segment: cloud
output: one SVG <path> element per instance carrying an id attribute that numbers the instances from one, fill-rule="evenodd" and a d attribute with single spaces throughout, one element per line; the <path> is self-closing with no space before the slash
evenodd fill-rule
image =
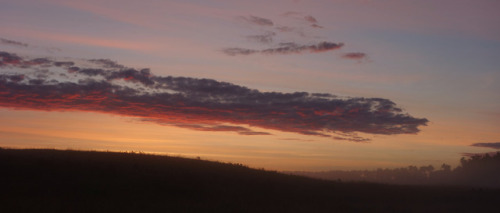
<path id="1" fill-rule="evenodd" d="M 369 62 L 371 61 L 366 53 L 358 52 L 349 52 L 351 53 L 346 53 L 341 56 L 342 58 L 350 60 L 356 60 L 358 62 Z"/>
<path id="2" fill-rule="evenodd" d="M 289 11 L 284 13 L 283 12 L 282 16 L 289 17 L 293 17 L 293 18 L 306 21 L 306 23 L 310 24 L 311 27 L 316 28 L 324 28 L 323 26 L 319 25 L 319 24 L 318 20 L 314 17 L 310 15 L 302 16 L 302 13 L 299 12 Z M 293 31 L 293 28 L 286 28 L 280 27 L 283 29 L 278 28 L 276 28 L 282 32 L 289 32 Z"/>
<path id="3" fill-rule="evenodd" d="M 0 38 L 0 44 L 18 47 L 23 48 L 27 48 L 42 49 L 48 52 L 53 53 L 51 52 L 61 51 L 60 49 L 52 47 L 42 47 L 25 43 L 17 41 L 7 39 L 3 38 Z"/>
<path id="4" fill-rule="evenodd" d="M 368 142 L 372 140 L 368 138 L 357 137 L 349 138 L 348 138 L 336 136 L 333 136 L 333 139 L 338 140 L 342 140 L 354 142 Z"/>
<path id="5" fill-rule="evenodd" d="M 318 22 L 313 16 L 307 15 L 309 16 L 305 16 L 304 19 L 305 20 L 310 23 L 313 24 L 317 24 Z"/>
<path id="6" fill-rule="evenodd" d="M 2 66 L 13 65 L 17 65 L 21 63 L 23 59 L 14 54 L 12 54 L 5 52 L 0 51 L 0 59 L 2 59 L 0 62 L 0 67 Z"/>
<path id="7" fill-rule="evenodd" d="M 337 140 L 346 141 L 354 142 L 359 143 L 367 143 L 371 141 L 371 139 L 369 138 L 365 138 L 358 136 L 354 134 L 349 135 L 351 136 L 333 136 L 333 139 Z M 346 135 L 344 134 L 339 134 L 342 135 Z"/>
<path id="8" fill-rule="evenodd" d="M 296 138 L 280 138 L 280 140 L 293 141 L 309 142 L 315 141 L 316 140 L 308 139 L 307 140 Z"/>
<path id="9" fill-rule="evenodd" d="M 154 50 L 158 48 L 158 44 L 150 41 L 138 40 L 122 40 L 118 38 L 105 39 L 98 37 L 90 37 L 79 34 L 66 34 L 44 31 L 40 31 L 32 29 L 6 29 L 8 30 L 12 30 L 14 35 L 19 35 L 28 34 L 38 39 L 52 41 L 75 44 L 86 45 L 101 47 L 121 49 L 127 50 L 142 51 L 147 51 Z M 51 47 L 43 47 L 39 46 L 29 45 L 31 47 L 40 48 L 50 52 L 61 51 L 60 49 Z"/>
<path id="10" fill-rule="evenodd" d="M 346 53 L 341 56 L 344 58 L 348 59 L 352 59 L 359 60 L 364 59 L 368 56 L 364 53 L 358 52 L 352 52 L 350 53 Z"/>
<path id="11" fill-rule="evenodd" d="M 295 43 L 291 42 L 285 43 L 280 43 L 280 47 L 276 48 L 273 48 L 262 50 L 263 53 L 268 53 L 273 54 L 275 53 L 280 54 L 299 53 L 304 51 L 317 52 L 321 52 L 333 50 L 341 48 L 344 44 L 342 43 L 337 43 L 323 41 L 315 45 L 299 45 Z"/>
<path id="12" fill-rule="evenodd" d="M 366 138 L 358 136 L 358 134 L 350 132 L 348 133 L 343 132 L 339 132 L 338 134 L 337 132 L 335 136 L 333 136 L 333 139 L 337 140 L 341 140 L 353 142 L 357 142 L 366 143 L 371 141 L 371 139 L 370 138 Z"/>
<path id="13" fill-rule="evenodd" d="M 257 53 L 259 53 L 259 51 L 257 50 L 248 49 L 244 48 L 226 48 L 221 51 L 226 54 L 231 56 L 242 55 L 249 55 Z"/>
<path id="14" fill-rule="evenodd" d="M 256 41 L 256 42 L 268 44 L 273 42 L 273 37 L 277 34 L 273 32 L 266 32 L 265 34 L 261 35 L 254 35 L 246 36 L 246 38 L 252 41 Z"/>
<path id="15" fill-rule="evenodd" d="M 297 16 L 302 14 L 303 13 L 292 11 L 288 11 L 284 13 L 283 12 L 282 16 Z"/>
<path id="16" fill-rule="evenodd" d="M 0 38 L 0 43 L 3 44 L 16 46 L 21 47 L 28 47 L 28 44 L 16 41 L 6 39 L 2 38 Z"/>
<path id="17" fill-rule="evenodd" d="M 296 29 L 295 28 L 287 26 L 277 26 L 276 29 L 281 32 L 292 32 Z"/>
<path id="18" fill-rule="evenodd" d="M 405 112 L 388 99 L 339 97 L 331 94 L 321 94 L 302 92 L 289 93 L 273 92 L 265 92 L 211 79 L 201 79 L 185 77 L 155 76 L 147 69 L 132 69 L 107 60 L 94 60 L 91 67 L 88 62 L 75 60 L 62 63 L 54 59 L 44 58 L 36 61 L 7 52 L 0 52 L 0 69 L 5 70 L 0 73 L 0 106 L 17 109 L 59 111 L 88 111 L 114 114 L 132 117 L 164 125 L 168 125 L 203 131 L 231 131 L 244 135 L 266 135 L 270 133 L 251 130 L 257 128 L 324 137 L 333 137 L 344 134 L 350 135 L 357 132 L 361 133 L 390 135 L 399 134 L 414 134 L 420 132 L 419 127 L 427 124 L 428 120 L 424 118 L 416 118 Z M 319 50 L 323 48 L 315 45 L 314 50 Z"/>
<path id="19" fill-rule="evenodd" d="M 122 69 L 126 67 L 115 62 L 109 59 L 90 59 L 88 61 L 98 65 L 101 65 L 105 68 L 115 68 Z"/>
<path id="20" fill-rule="evenodd" d="M 254 16 L 241 16 L 240 18 L 249 23 L 258 25 L 263 26 L 273 26 L 274 24 L 272 20 L 265 18 Z"/>
<path id="21" fill-rule="evenodd" d="M 161 124 L 180 127 L 199 131 L 232 131 L 236 132 L 241 135 L 271 135 L 270 133 L 264 132 L 260 132 L 251 130 L 251 129 L 239 126 L 225 125 L 221 125 L 199 124 L 184 124 L 170 123 L 166 123 L 161 120 L 157 120 L 149 118 L 145 118 L 140 120 L 145 121 L 155 122 Z"/>
<path id="22" fill-rule="evenodd" d="M 242 55 L 249 55 L 258 53 L 263 54 L 296 54 L 306 52 L 316 53 L 321 52 L 329 51 L 341 48 L 343 45 L 343 43 L 323 42 L 313 45 L 300 45 L 293 42 L 288 42 L 284 43 L 279 43 L 279 47 L 273 48 L 269 48 L 260 50 L 256 50 L 243 48 L 226 48 L 221 51 L 226 54 L 231 56 Z"/>
<path id="23" fill-rule="evenodd" d="M 325 28 L 322 26 L 318 25 L 318 23 L 317 19 L 312 16 L 308 15 L 309 16 L 305 16 L 304 19 L 306 21 L 311 24 L 310 26 L 314 28 Z"/>
<path id="24" fill-rule="evenodd" d="M 500 142 L 493 142 L 491 143 L 475 143 L 470 146 L 473 146 L 478 147 L 482 147 L 496 149 L 500 149 Z"/>
<path id="25" fill-rule="evenodd" d="M 483 157 L 487 155 L 492 156 L 494 156 L 498 153 L 496 152 L 487 152 L 485 153 L 460 153 L 461 156 L 466 157 L 471 157 L 469 158 L 476 157 Z"/>
<path id="26" fill-rule="evenodd" d="M 316 28 L 323 28 L 325 27 L 315 24 L 311 24 L 311 27 Z"/>

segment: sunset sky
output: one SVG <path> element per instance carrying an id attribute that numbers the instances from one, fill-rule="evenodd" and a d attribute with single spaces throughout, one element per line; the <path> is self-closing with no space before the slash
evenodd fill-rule
<path id="1" fill-rule="evenodd" d="M 266 1 L 192 0 L 89 0 L 83 1 L 61 0 L 0 0 L 0 147 L 127 151 L 138 151 L 246 164 L 252 167 L 276 170 L 305 170 L 309 171 L 366 169 L 449 164 L 455 167 L 462 155 L 491 152 L 500 150 L 500 0 L 448 0 L 430 1 L 390 0 L 325 0 L 321 1 L 289 0 Z"/>

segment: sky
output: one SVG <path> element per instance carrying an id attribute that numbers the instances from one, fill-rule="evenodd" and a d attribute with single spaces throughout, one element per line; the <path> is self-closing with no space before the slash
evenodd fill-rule
<path id="1" fill-rule="evenodd" d="M 266 1 L 155 0 L 133 1 L 129 0 L 85 1 L 57 0 L 0 0 L 0 146 L 12 148 L 45 148 L 91 150 L 131 151 L 189 157 L 226 162 L 240 163 L 256 168 L 309 171 L 370 169 L 430 165 L 438 168 L 443 162 L 457 167 L 460 157 L 500 150 L 500 2 L 493 0 L 468 1 L 464 0 L 417 1 L 403 0 L 328 0 L 320 1 L 288 0 Z"/>

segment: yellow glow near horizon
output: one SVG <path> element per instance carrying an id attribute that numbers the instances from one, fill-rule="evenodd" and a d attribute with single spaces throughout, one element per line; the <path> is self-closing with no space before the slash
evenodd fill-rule
<path id="1" fill-rule="evenodd" d="M 3 139 L 0 146 L 18 148 L 46 148 L 91 150 L 134 151 L 190 157 L 200 157 L 204 159 L 228 162 L 241 163 L 252 167 L 276 170 L 322 170 L 341 169 L 345 170 L 360 169 L 369 169 L 433 164 L 437 166 L 443 163 L 456 165 L 460 156 L 456 154 L 471 149 L 479 149 L 465 146 L 452 146 L 448 143 L 438 144 L 434 143 L 436 134 L 432 134 L 433 127 L 426 127 L 426 131 L 417 137 L 413 135 L 391 136 L 374 136 L 372 143 L 357 143 L 341 141 L 274 131 L 271 136 L 241 136 L 232 132 L 216 132 L 196 131 L 175 127 L 164 126 L 148 122 L 142 122 L 130 117 L 124 117 L 107 114 L 86 112 L 60 112 L 24 111 L 5 109 L 1 109 L 0 114 L 4 121 L 0 125 L 0 134 Z M 438 133 L 444 130 L 437 128 Z M 437 145 L 442 148 L 436 149 Z M 447 153 L 442 151 L 448 149 Z M 439 135 L 446 138 L 446 135 Z"/>

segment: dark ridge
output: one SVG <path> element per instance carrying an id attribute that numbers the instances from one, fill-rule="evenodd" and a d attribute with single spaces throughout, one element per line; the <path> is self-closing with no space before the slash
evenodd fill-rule
<path id="1" fill-rule="evenodd" d="M 240 164 L 221 163 L 194 159 L 134 153 L 32 149 L 21 150 L 0 148 L 0 184 L 0 212 L 482 212 L 487 212 L 497 208 L 497 204 L 500 199 L 500 190 L 458 187 L 403 186 L 361 183 L 346 183 L 312 179 L 269 171 L 249 168 Z"/>

